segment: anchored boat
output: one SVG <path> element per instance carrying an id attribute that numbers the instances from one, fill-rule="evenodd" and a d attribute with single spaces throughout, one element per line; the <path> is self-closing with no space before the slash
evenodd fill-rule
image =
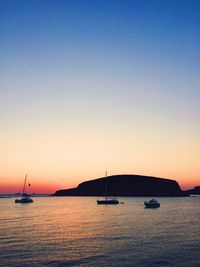
<path id="1" fill-rule="evenodd" d="M 15 199 L 15 203 L 31 203 L 34 201 L 31 199 L 31 195 L 25 192 L 27 180 L 27 176 L 26 174 L 23 186 L 22 195 L 21 193 L 21 198 L 17 199 L 19 198 Z M 29 185 L 30 187 L 30 184 Z"/>
<path id="2" fill-rule="evenodd" d="M 105 181 L 105 195 L 104 199 L 97 199 L 97 203 L 98 205 L 101 204 L 107 205 L 111 204 L 115 205 L 113 204 L 119 204 L 119 202 L 117 198 L 111 198 L 107 196 L 107 172 L 106 170 Z"/>
<path id="3" fill-rule="evenodd" d="M 145 201 L 144 204 L 146 208 L 156 208 L 160 207 L 160 203 L 155 199 L 151 199 L 150 201 Z"/>

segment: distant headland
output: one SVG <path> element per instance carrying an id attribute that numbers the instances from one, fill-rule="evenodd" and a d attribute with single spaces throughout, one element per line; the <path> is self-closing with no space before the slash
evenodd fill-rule
<path id="1" fill-rule="evenodd" d="M 200 186 L 197 186 L 192 189 L 185 191 L 187 194 L 192 195 L 200 195 Z"/>
<path id="2" fill-rule="evenodd" d="M 64 189 L 56 191 L 52 196 L 105 196 L 105 180 L 107 185 L 107 195 L 110 196 L 154 196 L 173 197 L 177 197 L 188 196 L 188 193 L 182 191 L 178 183 L 174 180 L 163 178 L 149 176 L 135 175 L 128 174 L 119 175 L 107 176 L 107 178 L 103 177 L 83 182 L 79 184 L 77 188 Z"/>

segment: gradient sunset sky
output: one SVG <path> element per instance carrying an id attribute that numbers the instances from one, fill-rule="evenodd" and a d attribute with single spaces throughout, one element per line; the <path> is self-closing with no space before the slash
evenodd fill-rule
<path id="1" fill-rule="evenodd" d="M 51 193 L 58 189 L 76 186 L 82 181 L 104 176 L 106 169 L 109 175 L 129 173 L 156 176 L 176 179 L 184 190 L 200 184 L 200 1 L 188 0 L 35 0 L 0 0 L 0 120 L 1 124 L 0 139 L 0 193 L 18 192 L 26 173 L 32 186 L 32 191 L 38 193 Z"/>

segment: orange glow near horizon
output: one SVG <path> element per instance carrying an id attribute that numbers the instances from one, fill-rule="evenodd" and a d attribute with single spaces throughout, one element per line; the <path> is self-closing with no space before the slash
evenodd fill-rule
<path id="1" fill-rule="evenodd" d="M 98 178 L 105 176 L 103 175 L 96 176 L 98 175 L 91 177 L 86 177 L 86 176 L 83 178 L 77 177 L 76 182 L 73 178 L 73 182 L 71 179 L 63 179 L 62 182 L 60 181 L 57 183 L 51 179 L 42 182 L 41 179 L 33 178 L 33 177 L 27 181 L 32 185 L 29 188 L 27 185 L 27 190 L 29 193 L 44 194 L 51 194 L 58 190 L 62 189 L 66 189 L 70 188 L 77 187 L 79 183 L 89 180 L 95 179 Z M 3 194 L 10 194 L 8 193 L 14 194 L 20 192 L 22 188 L 23 184 L 23 179 L 17 179 L 13 180 L 9 179 L 0 179 L 0 193 Z M 170 177 L 166 175 L 153 175 L 148 173 L 147 175 L 151 176 L 160 177 L 176 180 L 180 186 L 182 190 L 186 190 L 194 188 L 196 186 L 200 185 L 198 177 L 192 179 L 188 179 L 187 177 L 182 178 Z M 125 173 L 123 173 L 112 173 L 108 175 L 123 174 Z M 140 173 L 140 175 L 145 175 L 144 173 Z M 129 172 L 128 172 L 127 174 L 134 174 Z"/>
<path id="2" fill-rule="evenodd" d="M 46 183 L 40 181 L 41 179 L 32 178 L 27 180 L 26 192 L 33 194 L 33 193 L 38 194 L 52 194 L 56 191 L 60 189 L 73 187 L 73 184 L 65 183 L 59 183 L 57 184 L 51 180 L 48 183 L 48 179 Z M 22 190 L 24 179 L 15 179 L 7 181 L 6 179 L 0 179 L 0 194 L 11 194 L 20 193 Z M 27 185 L 30 184 L 30 186 Z"/>
<path id="3" fill-rule="evenodd" d="M 67 127 L 62 125 L 62 121 L 49 121 L 45 124 L 38 118 L 37 122 L 33 120 L 30 124 L 25 126 L 21 124 L 21 130 L 17 126 L 14 131 L 4 132 L 0 141 L 1 153 L 4 156 L 0 158 L 1 173 L 0 174 L 0 193 L 17 192 L 22 184 L 26 173 L 28 174 L 28 179 L 32 186 L 31 190 L 35 193 L 54 193 L 56 190 L 75 187 L 81 182 L 97 178 L 104 176 L 106 169 L 109 175 L 120 174 L 136 174 L 167 178 L 177 180 L 182 189 L 189 189 L 200 184 L 199 143 L 198 135 L 188 132 L 186 128 L 176 127 L 175 123 L 163 124 L 161 117 L 158 121 L 145 121 L 141 114 L 139 119 L 134 118 L 137 124 L 133 124 L 128 120 L 125 124 L 124 120 L 122 125 L 117 123 L 119 114 L 116 110 L 117 119 L 114 123 L 111 118 L 107 121 L 98 121 L 90 119 L 84 119 L 78 124 L 69 119 Z M 106 123 L 107 127 L 103 124 Z"/>

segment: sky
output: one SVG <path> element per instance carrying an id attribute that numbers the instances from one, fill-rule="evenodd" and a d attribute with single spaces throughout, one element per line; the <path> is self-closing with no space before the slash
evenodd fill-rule
<path id="1" fill-rule="evenodd" d="M 200 1 L 196 0 L 68 0 L 0 0 L 0 193 L 18 193 L 26 174 L 31 185 L 31 190 L 36 193 L 53 193 L 55 190 L 77 186 L 80 182 L 104 176 L 106 169 L 109 175 L 120 174 L 140 174 L 175 179 L 184 190 L 200 185 L 200 126 L 199 122 L 200 104 Z"/>

